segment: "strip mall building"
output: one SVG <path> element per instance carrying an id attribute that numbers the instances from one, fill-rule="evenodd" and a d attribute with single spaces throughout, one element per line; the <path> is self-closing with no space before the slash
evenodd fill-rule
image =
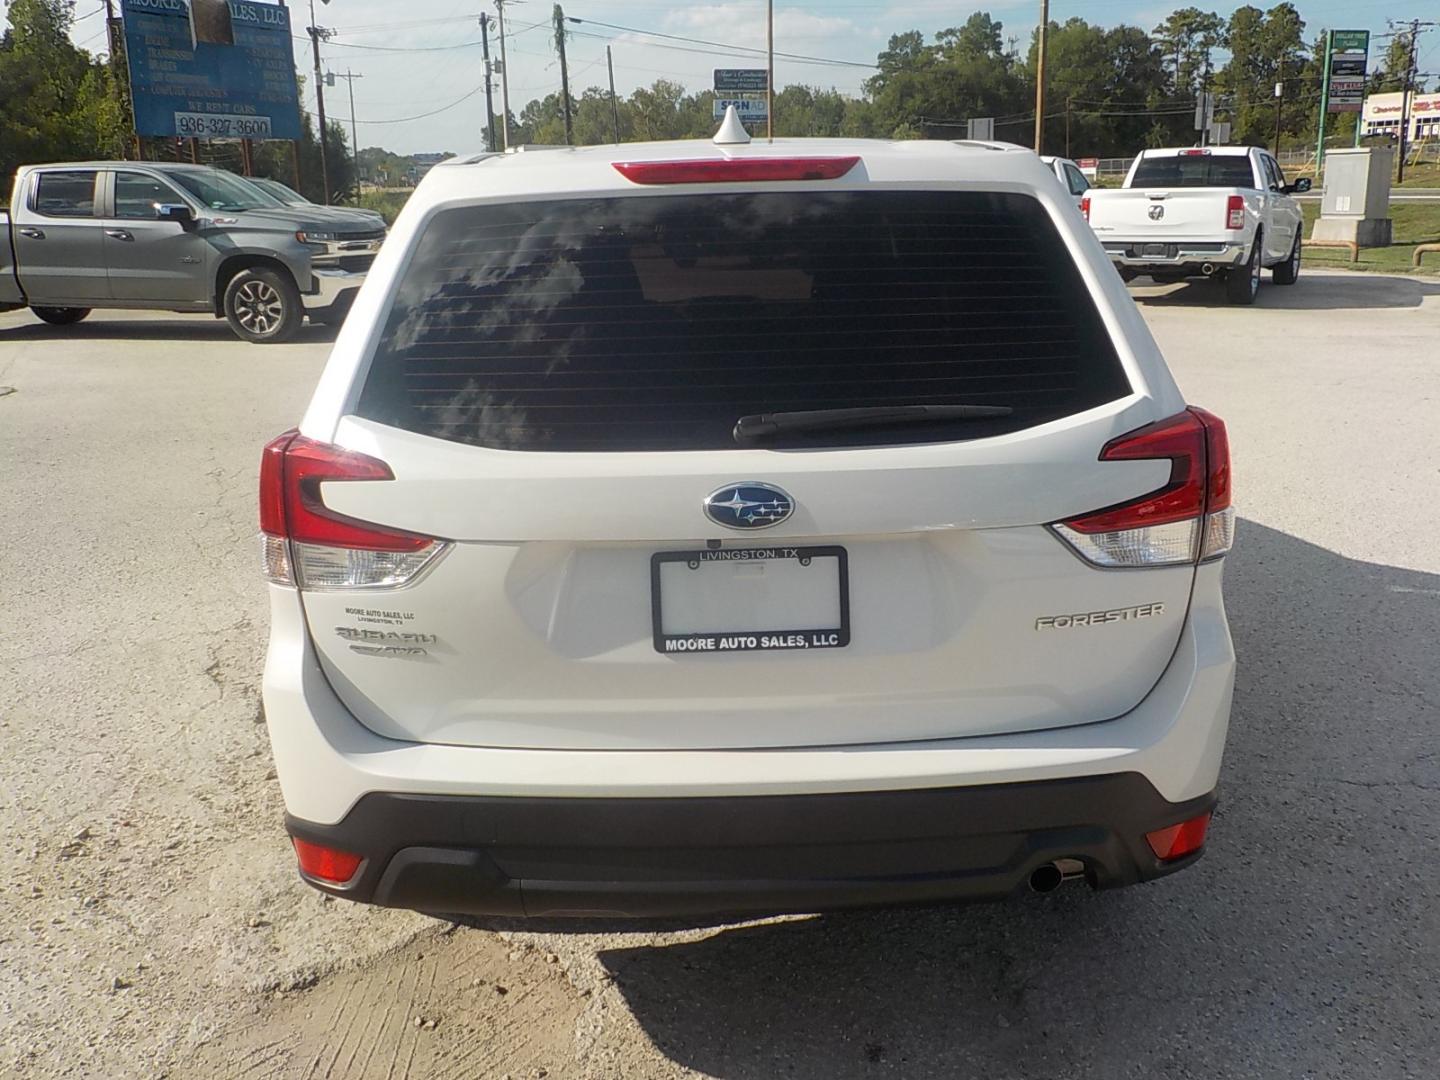
<path id="1" fill-rule="evenodd" d="M 1363 136 L 1387 135 L 1398 139 L 1403 113 L 1403 94 L 1399 92 L 1374 94 L 1365 99 L 1362 115 Z M 1410 128 L 1407 141 L 1414 142 L 1424 139 L 1440 139 L 1440 94 L 1417 94 L 1411 93 Z"/>

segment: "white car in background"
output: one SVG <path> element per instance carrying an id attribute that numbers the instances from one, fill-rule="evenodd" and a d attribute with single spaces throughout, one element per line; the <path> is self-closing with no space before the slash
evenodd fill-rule
<path id="1" fill-rule="evenodd" d="M 1077 207 L 1081 207 L 1086 194 L 1093 185 L 1077 164 L 1071 159 L 1047 155 L 1041 155 L 1040 159 L 1069 193 Z"/>
<path id="2" fill-rule="evenodd" d="M 259 514 L 272 607 L 264 705 L 301 876 L 336 897 L 434 912 L 553 916 L 701 916 L 1004 897 L 1078 878 L 1100 889 L 1154 879 L 1193 864 L 1205 844 L 1230 709 L 1234 659 L 1220 588 L 1234 523 L 1225 425 L 1185 401 L 1106 255 L 1033 153 L 1002 145 L 791 139 L 751 144 L 735 123 L 711 141 L 600 146 L 453 159 L 433 168 L 403 211 L 337 341 L 301 424 L 264 449 Z"/>
<path id="3" fill-rule="evenodd" d="M 1311 189 L 1308 177 L 1289 184 L 1274 157 L 1264 148 L 1219 146 L 1145 150 L 1134 160 L 1121 189 L 1094 191 L 1081 207 L 1114 264 L 1127 281 L 1143 274 L 1164 285 L 1191 277 L 1217 277 L 1223 280 L 1230 303 L 1252 304 L 1258 293 L 1263 268 L 1270 268 L 1275 285 L 1292 285 L 1299 278 L 1304 217 L 1295 195 Z"/>

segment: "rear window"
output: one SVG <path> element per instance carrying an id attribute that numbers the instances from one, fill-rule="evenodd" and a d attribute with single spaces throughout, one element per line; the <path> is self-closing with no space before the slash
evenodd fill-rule
<path id="1" fill-rule="evenodd" d="M 1071 256 L 1039 202 L 1012 194 L 872 191 L 641 196 L 470 207 L 440 212 L 419 241 L 372 360 L 356 411 L 367 419 L 447 440 L 513 450 L 593 451 L 734 450 L 733 428 L 740 417 L 759 413 L 906 404 L 998 404 L 1015 409 L 1004 419 L 790 434 L 768 446 L 872 445 L 971 438 L 1022 428 L 1098 405 L 1130 392 L 1115 349 Z"/>
<path id="2" fill-rule="evenodd" d="M 41 173 L 38 177 L 33 207 L 39 214 L 50 217 L 93 217 L 95 205 L 94 200 L 96 172 L 91 171 Z"/>
<path id="3" fill-rule="evenodd" d="M 1255 188 L 1255 182 L 1249 157 L 1240 155 L 1190 155 L 1186 156 L 1143 158 L 1138 166 L 1129 186 L 1182 187 L 1232 187 Z"/>

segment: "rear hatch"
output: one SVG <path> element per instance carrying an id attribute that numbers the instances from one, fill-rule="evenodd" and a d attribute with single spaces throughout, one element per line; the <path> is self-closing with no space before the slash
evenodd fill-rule
<path id="1" fill-rule="evenodd" d="M 1178 641 L 1193 578 L 1193 562 L 1121 573 L 1087 564 L 1047 525 L 1165 487 L 1169 460 L 1098 461 L 1112 436 L 1159 418 L 1133 389 L 1087 286 L 1045 208 L 1027 195 L 873 188 L 823 191 L 813 184 L 745 193 L 675 190 L 442 209 L 412 251 L 355 401 L 333 439 L 353 453 L 315 467 L 306 504 L 341 532 L 377 522 L 415 552 L 316 559 L 303 596 L 316 651 L 338 695 L 366 726 L 394 739 L 502 747 L 662 749 L 857 744 L 1039 729 L 1109 719 L 1137 705 L 1162 673 Z M 1008 414 L 763 434 L 737 443 L 736 420 L 764 413 L 917 405 L 1003 405 Z"/>

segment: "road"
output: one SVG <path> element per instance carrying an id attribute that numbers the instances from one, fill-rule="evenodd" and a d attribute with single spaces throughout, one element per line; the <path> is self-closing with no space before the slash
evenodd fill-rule
<path id="1" fill-rule="evenodd" d="M 66 331 L 41 326 L 24 313 L 0 316 L 1 507 L 0 737 L 5 745 L 0 827 L 0 1076 L 36 1078 L 610 1078 L 711 1077 L 1424 1078 L 1440 1056 L 1440 873 L 1440 764 L 1434 732 L 1440 701 L 1440 507 L 1434 433 L 1440 429 L 1440 282 L 1308 271 L 1293 290 L 1265 286 L 1256 308 L 1221 307 L 1212 284 L 1134 290 L 1188 397 L 1228 419 L 1242 522 L 1226 581 L 1240 668 L 1221 804 L 1207 857 L 1194 869 L 1153 885 L 1097 896 L 1077 887 L 1009 904 L 767 920 L 741 926 L 550 933 L 514 925 L 482 930 L 324 899 L 295 882 L 256 695 L 265 624 L 255 545 L 254 488 L 260 444 L 296 420 L 328 349 L 324 331 L 279 348 L 244 346 L 212 319 L 102 313 Z"/>

